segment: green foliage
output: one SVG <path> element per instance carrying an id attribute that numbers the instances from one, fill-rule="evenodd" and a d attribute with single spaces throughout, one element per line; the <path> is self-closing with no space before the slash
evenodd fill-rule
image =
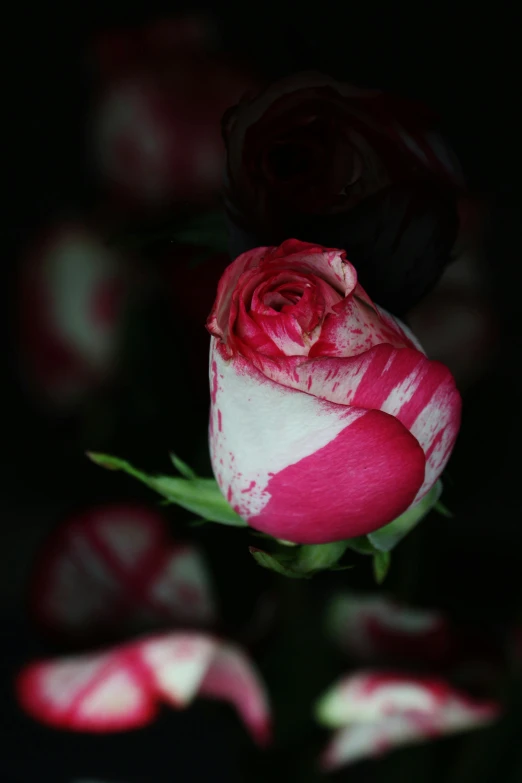
<path id="1" fill-rule="evenodd" d="M 122 471 L 134 477 L 161 495 L 169 502 L 180 506 L 207 521 L 239 527 L 246 527 L 246 523 L 229 505 L 221 493 L 215 479 L 196 477 L 193 471 L 176 457 L 172 456 L 172 460 L 184 478 L 161 475 L 153 476 L 136 469 L 126 461 L 114 456 L 90 452 L 87 456 L 96 464 L 107 469 Z"/>
<path id="2" fill-rule="evenodd" d="M 414 507 L 408 510 L 403 514 L 387 525 L 371 533 L 367 536 L 369 542 L 380 552 L 390 552 L 432 509 L 437 503 L 442 492 L 442 484 L 439 480 L 426 496 Z"/>
<path id="3" fill-rule="evenodd" d="M 389 552 L 376 552 L 373 557 L 373 570 L 376 581 L 379 585 L 382 584 L 386 577 L 390 567 L 391 561 L 391 556 Z"/>

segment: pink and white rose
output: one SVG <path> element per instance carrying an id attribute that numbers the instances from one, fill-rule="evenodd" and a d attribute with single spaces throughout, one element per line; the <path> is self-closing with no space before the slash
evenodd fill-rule
<path id="1" fill-rule="evenodd" d="M 221 490 L 236 512 L 254 528 L 287 541 L 308 544 L 326 543 L 367 534 L 388 523 L 421 500 L 434 485 L 448 461 L 459 429 L 461 400 L 450 372 L 441 363 L 429 361 L 409 329 L 369 300 L 344 252 L 290 239 L 277 248 L 257 248 L 238 257 L 224 272 L 207 326 L 212 335 L 210 366 L 211 399 L 210 438 L 212 466 Z"/>

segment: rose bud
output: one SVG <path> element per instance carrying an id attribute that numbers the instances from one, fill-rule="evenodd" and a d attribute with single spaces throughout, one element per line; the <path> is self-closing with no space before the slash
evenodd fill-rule
<path id="1" fill-rule="evenodd" d="M 95 389 L 109 380 L 115 370 L 123 336 L 124 317 L 129 293 L 129 264 L 104 243 L 103 239 L 86 226 L 70 224 L 57 227 L 35 246 L 23 263 L 20 276 L 20 349 L 23 374 L 37 393 L 59 407 L 73 407 Z"/>
<path id="2" fill-rule="evenodd" d="M 96 639 L 133 630 L 176 624 L 205 625 L 215 620 L 215 609 L 208 572 L 200 553 L 194 546 L 172 542 L 165 520 L 157 511 L 137 505 L 115 504 L 87 510 L 68 520 L 51 535 L 37 561 L 30 587 L 32 613 L 39 626 L 48 634 L 65 640 Z"/>
<path id="3" fill-rule="evenodd" d="M 248 96 L 224 115 L 223 129 L 227 150 L 227 178 L 226 195 L 232 257 L 254 247 L 277 244 L 292 236 L 329 247 L 344 248 L 358 271 L 359 281 L 376 302 L 401 316 L 435 285 L 449 261 L 458 231 L 457 201 L 462 185 L 459 165 L 447 144 L 438 133 L 436 119 L 423 105 L 376 91 L 359 89 L 317 73 L 301 73 L 278 81 L 254 97 Z"/>
<path id="4" fill-rule="evenodd" d="M 105 733 L 139 728 L 153 722 L 161 701 L 175 709 L 184 709 L 198 696 L 222 699 L 234 705 L 257 744 L 266 744 L 270 738 L 270 714 L 264 687 L 252 663 L 239 648 L 206 635 L 188 632 L 176 632 L 146 638 L 103 652 L 30 664 L 22 670 L 17 679 L 16 688 L 19 704 L 35 719 L 55 728 L 84 732 Z"/>
<path id="5" fill-rule="evenodd" d="M 98 49 L 101 62 L 101 87 L 94 103 L 91 124 L 91 139 L 94 162 L 100 177 L 121 207 L 142 211 L 165 210 L 174 205 L 204 204 L 213 199 L 220 189 L 225 156 L 219 123 L 224 111 L 252 86 L 252 79 L 237 64 L 230 64 L 206 45 L 211 38 L 202 22 L 179 19 L 138 30 L 114 34 L 115 47 L 109 47 L 110 37 L 105 37 L 103 46 Z M 111 61 L 107 51 L 115 53 Z"/>
<path id="6" fill-rule="evenodd" d="M 236 512 L 255 529 L 286 541 L 308 544 L 327 543 L 364 535 L 380 528 L 422 500 L 436 482 L 448 460 L 459 430 L 461 401 L 452 376 L 444 365 L 428 360 L 413 335 L 400 322 L 372 302 L 357 280 L 356 272 L 343 250 L 329 249 L 291 239 L 276 248 L 258 248 L 240 256 L 224 272 L 207 326 L 211 334 L 210 382 L 211 392 L 210 444 L 213 469 L 221 491 Z"/>
<path id="7" fill-rule="evenodd" d="M 489 724 L 499 716 L 499 705 L 490 701 L 475 700 L 455 689 L 447 681 L 380 671 L 360 671 L 346 677 L 330 689 L 320 700 L 317 706 L 317 718 L 323 725 L 337 729 L 321 760 L 323 768 L 330 771 L 365 758 L 379 756 L 398 747 L 430 740 L 445 735 Z"/>

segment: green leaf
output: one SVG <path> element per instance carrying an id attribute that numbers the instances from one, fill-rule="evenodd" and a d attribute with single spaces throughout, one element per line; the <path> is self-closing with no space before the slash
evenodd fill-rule
<path id="1" fill-rule="evenodd" d="M 191 468 L 171 451 L 170 458 L 173 465 L 176 469 L 184 478 L 191 479 L 196 479 L 197 475 L 193 469 Z"/>
<path id="2" fill-rule="evenodd" d="M 367 538 L 373 547 L 381 552 L 389 552 L 429 513 L 438 501 L 442 491 L 442 484 L 439 480 L 427 495 L 414 507 L 410 509 L 393 521 L 385 526 L 369 534 Z"/>
<path id="3" fill-rule="evenodd" d="M 379 585 L 382 584 L 389 570 L 391 562 L 391 556 L 389 552 L 376 552 L 373 558 L 373 567 L 375 579 Z"/>
<path id="4" fill-rule="evenodd" d="M 169 501 L 184 508 L 207 521 L 239 527 L 246 527 L 247 523 L 230 507 L 220 491 L 215 479 L 199 478 L 181 478 L 161 475 L 152 476 L 136 469 L 126 461 L 110 455 L 88 452 L 87 456 L 96 464 L 112 470 L 120 470 L 132 476 L 160 494 Z"/>

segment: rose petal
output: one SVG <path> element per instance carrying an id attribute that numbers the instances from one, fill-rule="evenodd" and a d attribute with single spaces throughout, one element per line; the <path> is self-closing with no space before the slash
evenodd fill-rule
<path id="1" fill-rule="evenodd" d="M 416 495 L 416 503 L 428 492 L 442 472 L 454 446 L 460 425 L 461 399 L 450 371 L 441 363 L 429 360 L 418 351 L 408 348 L 397 349 L 389 344 L 380 344 L 353 358 L 319 358 L 304 360 L 294 357 L 273 359 L 256 354 L 248 357 L 266 377 L 285 387 L 303 391 L 332 403 L 369 410 L 379 410 L 389 414 L 402 423 L 417 440 L 426 456 L 426 468 L 424 480 Z"/>
<path id="2" fill-rule="evenodd" d="M 172 545 L 164 520 L 157 512 L 144 507 L 128 505 L 114 505 L 92 509 L 66 522 L 48 541 L 35 571 L 31 587 L 33 612 L 38 622 L 48 631 L 69 637 L 88 636 L 112 629 L 135 625 L 139 627 L 172 622 L 209 623 L 216 618 L 208 572 L 200 555 L 192 546 Z"/>
<path id="3" fill-rule="evenodd" d="M 22 707 L 36 719 L 58 728 L 87 732 L 106 732 L 127 730 L 145 725 L 153 719 L 156 709 L 153 696 L 144 679 L 144 675 L 131 651 L 121 648 L 109 654 L 90 655 L 30 665 L 23 670 L 17 681 L 17 694 Z"/>
<path id="4" fill-rule="evenodd" d="M 121 342 L 124 310 L 128 288 L 128 272 L 119 256 L 109 249 L 98 235 L 85 225 L 65 224 L 56 228 L 31 251 L 24 264 L 21 277 L 21 346 L 23 369 L 32 383 L 51 400 L 61 405 L 73 404 L 94 387 L 106 380 L 113 370 Z"/>
<path id="5" fill-rule="evenodd" d="M 184 708 L 199 694 L 228 701 L 234 706 L 255 740 L 264 745 L 270 738 L 270 720 L 268 702 L 262 682 L 248 658 L 237 648 L 205 635 L 183 632 L 151 637 L 117 648 L 105 654 L 89 655 L 29 665 L 18 676 L 16 686 L 18 699 L 22 707 L 36 719 L 59 728 L 88 732 L 105 732 L 125 730 L 142 726 L 154 719 L 158 698 L 176 708 Z"/>
<path id="6" fill-rule="evenodd" d="M 243 653 L 237 647 L 230 645 L 223 645 L 217 651 L 201 684 L 200 694 L 204 696 L 223 699 L 230 702 L 236 709 L 258 744 L 265 745 L 270 741 L 271 734 L 269 709 L 266 694 L 250 663 Z"/>
<path id="7" fill-rule="evenodd" d="M 330 633 L 334 639 L 344 650 L 353 655 L 364 659 L 387 658 L 393 657 L 402 661 L 406 659 L 419 662 L 445 659 L 451 644 L 449 625 L 445 617 L 437 611 L 410 607 L 399 603 L 389 597 L 372 594 L 346 592 L 338 595 L 331 601 L 328 612 L 328 624 Z"/>
<path id="8" fill-rule="evenodd" d="M 301 543 L 322 543 L 365 534 L 393 519 L 408 507 L 423 481 L 425 460 L 419 444 L 396 419 L 379 411 L 328 404 L 308 394 L 303 394 L 270 382 L 239 357 L 228 361 L 221 356 L 217 341 L 213 339 L 211 365 L 212 377 L 211 454 L 214 473 L 224 495 L 238 513 L 254 527 L 277 537 Z M 335 493 L 325 494 L 324 486 L 335 486 Z"/>
<path id="9" fill-rule="evenodd" d="M 216 301 L 207 323 L 209 331 L 215 336 L 221 337 L 226 343 L 229 335 L 229 317 L 233 294 L 237 287 L 241 275 L 250 270 L 261 268 L 268 271 L 280 267 L 288 271 L 310 273 L 328 282 L 334 290 L 340 291 L 343 296 L 348 296 L 354 289 L 357 283 L 355 268 L 347 262 L 344 251 L 329 249 L 294 239 L 289 239 L 277 248 L 258 248 L 237 258 L 225 271 L 219 283 Z"/>
<path id="10" fill-rule="evenodd" d="M 318 718 L 324 724 L 340 728 L 334 735 L 322 757 L 322 767 L 330 770 L 366 757 L 377 756 L 401 745 L 410 744 L 486 724 L 498 717 L 499 707 L 494 702 L 473 700 L 454 689 L 445 681 L 383 672 L 359 672 L 344 679 L 321 699 L 318 706 Z"/>

